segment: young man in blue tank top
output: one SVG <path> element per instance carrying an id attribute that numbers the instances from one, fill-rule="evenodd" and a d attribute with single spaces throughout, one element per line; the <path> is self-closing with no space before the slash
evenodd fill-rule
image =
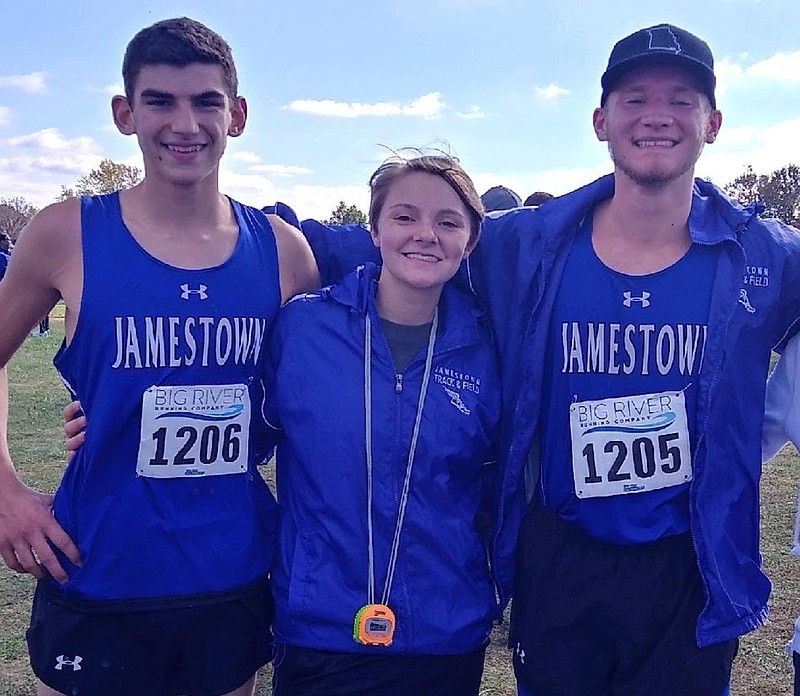
<path id="1" fill-rule="evenodd" d="M 282 301 L 319 286 L 311 250 L 298 231 L 277 218 L 227 199 L 218 189 L 218 168 L 227 138 L 241 135 L 247 121 L 247 104 L 240 95 L 231 50 L 221 37 L 193 19 L 164 20 L 139 32 L 128 45 L 123 66 L 126 95 L 112 99 L 114 121 L 121 133 L 138 137 L 146 175 L 140 185 L 120 193 L 61 202 L 44 209 L 23 232 L 0 291 L 0 365 L 4 366 L 42 315 L 63 298 L 66 339 L 54 362 L 91 421 L 92 441 L 73 458 L 54 497 L 28 489 L 16 474 L 8 449 L 5 429 L 8 401 L 5 368 L 0 375 L 0 553 L 9 568 L 39 577 L 28 641 L 39 694 L 243 696 L 252 692 L 255 672 L 270 656 L 268 633 L 273 612 L 267 583 L 275 534 L 276 505 L 255 467 L 263 447 L 259 434 L 260 376 L 269 326 Z"/>

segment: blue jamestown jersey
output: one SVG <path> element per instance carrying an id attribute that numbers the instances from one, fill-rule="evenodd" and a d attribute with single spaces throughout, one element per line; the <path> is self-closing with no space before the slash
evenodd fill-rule
<path id="1" fill-rule="evenodd" d="M 82 568 L 67 565 L 70 579 L 63 590 L 82 599 L 131 601 L 186 597 L 237 590 L 265 576 L 270 571 L 278 507 L 255 467 L 261 446 L 254 438 L 264 428 L 260 410 L 264 390 L 260 379 L 267 333 L 280 304 L 276 243 L 268 221 L 260 211 L 231 202 L 239 227 L 239 238 L 231 257 L 219 266 L 191 271 L 173 267 L 149 255 L 133 238 L 123 221 L 117 193 L 81 199 L 84 283 L 80 314 L 72 342 L 61 348 L 54 361 L 65 382 L 82 403 L 88 422 L 86 442 L 67 468 L 55 498 L 55 517 L 80 548 Z"/>
<path id="2" fill-rule="evenodd" d="M 714 277 L 715 255 L 713 248 L 695 243 L 679 261 L 655 273 L 633 276 L 611 270 L 597 257 L 592 244 L 591 216 L 587 216 L 569 251 L 552 312 L 543 387 L 541 471 L 539 493 L 544 503 L 563 519 L 577 525 L 596 538 L 623 544 L 646 542 L 689 531 L 689 482 L 691 478 L 690 442 L 696 442 L 696 395 L 707 340 L 709 304 Z"/>

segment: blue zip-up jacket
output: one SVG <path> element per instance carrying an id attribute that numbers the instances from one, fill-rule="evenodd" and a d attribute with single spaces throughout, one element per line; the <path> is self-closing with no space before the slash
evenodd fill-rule
<path id="1" fill-rule="evenodd" d="M 494 459 L 494 446 L 500 408 L 499 375 L 488 322 L 469 293 L 450 284 L 445 287 L 439 307 L 440 323 L 422 415 L 394 579 L 388 602 L 398 621 L 393 644 L 387 648 L 363 646 L 353 640 L 353 621 L 359 609 L 368 603 L 368 558 L 364 340 L 366 313 L 372 321 L 372 422 L 375 601 L 380 602 L 425 367 L 425 350 L 421 351 L 401 373 L 396 370 L 375 307 L 378 268 L 370 264 L 349 275 L 339 284 L 295 299 L 281 310 L 273 334 L 274 383 L 267 408 L 269 420 L 284 431 L 278 445 L 277 478 L 281 514 L 278 550 L 272 578 L 276 604 L 275 641 L 313 648 L 355 653 L 456 654 L 473 651 L 486 643 L 498 606 L 485 548 L 476 525 L 486 464 Z"/>
<path id="2" fill-rule="evenodd" d="M 697 622 L 697 641 L 700 647 L 734 638 L 760 625 L 766 619 L 770 582 L 762 571 L 759 544 L 759 482 L 761 470 L 761 436 L 766 378 L 772 349 L 783 344 L 798 328 L 800 313 L 800 233 L 776 221 L 758 219 L 755 206 L 742 207 L 710 183 L 696 179 L 689 222 L 693 242 L 714 247 L 718 252 L 708 323 L 708 339 L 698 389 L 690 505 L 691 532 L 708 601 Z M 554 301 L 569 249 L 582 221 L 597 204 L 613 195 L 613 176 L 607 176 L 535 210 L 519 209 L 485 221 L 482 242 L 467 262 L 468 281 L 488 305 L 502 362 L 504 415 L 500 448 L 506 465 L 502 520 L 495 537 L 496 564 L 503 589 L 511 586 L 513 549 L 524 507 L 522 470 L 530 492 L 538 479 L 537 439 L 546 344 Z"/>
<path id="3" fill-rule="evenodd" d="M 772 347 L 781 350 L 800 325 L 800 233 L 778 221 L 758 219 L 756 206 L 743 207 L 710 183 L 696 178 L 689 224 L 692 241 L 719 249 L 708 323 L 709 336 L 698 385 L 696 431 L 690 502 L 691 531 L 708 600 L 697 622 L 697 641 L 702 646 L 730 639 L 758 627 L 766 618 L 771 584 L 762 571 L 759 544 L 759 485 L 761 466 L 761 437 L 766 379 Z M 503 605 L 509 600 L 514 580 L 514 553 L 520 524 L 527 505 L 526 487 L 532 491 L 538 480 L 538 437 L 546 343 L 554 301 L 567 256 L 582 221 L 598 203 L 614 195 L 612 174 L 535 209 L 521 208 L 485 218 L 481 240 L 461 270 L 461 276 L 487 305 L 502 366 L 503 402 L 499 457 L 502 478 L 500 510 L 492 544 L 492 565 Z M 301 228 L 309 239 L 325 283 L 374 252 L 368 234 L 349 228 L 331 228 L 306 220 Z"/>

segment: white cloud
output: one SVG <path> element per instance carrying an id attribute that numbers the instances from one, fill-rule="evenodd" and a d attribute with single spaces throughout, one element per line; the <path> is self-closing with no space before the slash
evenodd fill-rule
<path id="1" fill-rule="evenodd" d="M 11 122 L 11 118 L 12 112 L 11 108 L 6 106 L 0 106 L 0 127 L 7 125 Z"/>
<path id="2" fill-rule="evenodd" d="M 771 57 L 762 61 L 755 63 L 746 70 L 746 75 L 758 78 L 793 83 L 800 83 L 800 51 L 796 51 L 791 53 L 778 53 Z"/>
<path id="3" fill-rule="evenodd" d="M 307 218 L 323 219 L 328 218 L 341 200 L 345 201 L 348 205 L 354 204 L 364 213 L 368 212 L 369 202 L 369 194 L 368 187 L 364 185 L 317 186 L 311 185 L 298 185 L 281 192 L 277 200 L 283 200 L 294 208 L 301 220 Z"/>
<path id="4" fill-rule="evenodd" d="M 734 84 L 762 83 L 767 82 L 788 84 L 786 85 L 800 84 L 800 50 L 789 53 L 777 53 L 769 58 L 747 65 L 745 56 L 740 56 L 739 62 L 727 57 L 717 62 L 715 69 L 717 77 L 717 94 L 723 94 Z"/>
<path id="5" fill-rule="evenodd" d="M 553 83 L 552 83 L 545 87 L 535 87 L 535 93 L 538 98 L 545 101 L 554 101 L 571 93 L 570 90 L 561 87 Z"/>
<path id="6" fill-rule="evenodd" d="M 277 185 L 266 176 L 254 174 L 242 174 L 229 171 L 223 167 L 220 172 L 220 187 L 223 192 L 242 202 L 259 208 L 280 201 L 290 205 L 295 211 L 300 219 L 310 218 L 323 219 L 328 217 L 342 199 L 348 204 L 355 204 L 360 210 L 367 212 L 369 199 L 367 186 L 352 186 L 346 185 L 334 186 L 297 185 L 286 187 Z"/>
<path id="7" fill-rule="evenodd" d="M 519 7 L 521 3 L 520 0 L 439 0 L 439 4 L 446 9 L 460 11 L 493 9 L 497 10 L 506 8 Z"/>
<path id="8" fill-rule="evenodd" d="M 34 72 L 28 74 L 20 75 L 0 76 L 0 88 L 17 89 L 30 94 L 45 94 L 47 91 L 46 79 L 48 75 L 46 72 Z"/>
<path id="9" fill-rule="evenodd" d="M 42 206 L 53 201 L 58 194 L 62 185 L 71 186 L 80 177 L 98 165 L 102 158 L 102 150 L 98 143 L 89 137 L 66 138 L 54 127 L 33 133 L 0 140 L 0 191 L 6 196 L 23 196 L 35 205 Z"/>
<path id="10" fill-rule="evenodd" d="M 260 155 L 251 151 L 238 151 L 226 154 L 225 164 L 229 166 L 234 163 L 241 163 L 247 165 L 247 171 L 259 174 L 269 174 L 280 177 L 287 177 L 311 174 L 313 170 L 303 166 L 278 164 L 262 163 L 262 159 Z"/>
<path id="11" fill-rule="evenodd" d="M 283 108 L 294 111 L 328 117 L 351 118 L 372 117 L 407 116 L 432 119 L 440 117 L 446 106 L 438 92 L 432 92 L 405 104 L 394 102 L 378 102 L 370 104 L 357 102 L 339 102 L 332 100 L 296 100 Z"/>
<path id="12" fill-rule="evenodd" d="M 86 152 L 84 151 L 99 152 L 99 147 L 93 139 L 87 136 L 83 136 L 72 139 L 65 139 L 58 129 L 50 127 L 30 134 L 13 137 L 0 143 L 27 150 Z"/>
<path id="13" fill-rule="evenodd" d="M 95 87 L 91 85 L 87 88 L 90 92 L 106 94 L 110 96 L 123 95 L 125 94 L 124 85 L 121 83 L 113 83 L 100 87 Z"/>
<path id="14" fill-rule="evenodd" d="M 260 164 L 249 167 L 250 171 L 267 174 L 271 174 L 282 177 L 289 177 L 293 176 L 310 174 L 314 171 L 305 167 L 293 165 L 269 164 Z"/>
<path id="15" fill-rule="evenodd" d="M 476 105 L 471 105 L 466 112 L 457 113 L 457 117 L 468 120 L 472 120 L 485 118 L 486 115 L 483 111 L 480 106 Z"/>
<path id="16" fill-rule="evenodd" d="M 800 118 L 783 121 L 767 127 L 758 127 L 750 126 L 727 130 L 723 128 L 716 143 L 706 149 L 696 169 L 698 175 L 709 178 L 719 185 L 725 185 L 744 172 L 746 166 L 751 165 L 757 173 L 767 174 L 789 164 L 800 162 L 800 140 L 796 135 L 800 126 Z"/>
<path id="17" fill-rule="evenodd" d="M 235 152 L 227 152 L 226 158 L 228 162 L 241 162 L 249 164 L 256 164 L 261 162 L 261 157 L 256 153 L 249 151 L 237 151 Z"/>

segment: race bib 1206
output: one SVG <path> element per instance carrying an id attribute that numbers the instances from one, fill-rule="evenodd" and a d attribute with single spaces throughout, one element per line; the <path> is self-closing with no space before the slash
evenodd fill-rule
<path id="1" fill-rule="evenodd" d="M 574 490 L 579 498 L 604 497 L 644 492 L 679 485 L 692 479 L 690 446 L 684 392 L 664 392 L 573 403 L 570 407 L 570 423 Z"/>
<path id="2" fill-rule="evenodd" d="M 170 478 L 239 474 L 247 471 L 251 409 L 248 388 L 243 384 L 154 386 L 145 391 L 143 397 L 140 441 L 137 464 L 137 473 L 143 477 Z"/>

